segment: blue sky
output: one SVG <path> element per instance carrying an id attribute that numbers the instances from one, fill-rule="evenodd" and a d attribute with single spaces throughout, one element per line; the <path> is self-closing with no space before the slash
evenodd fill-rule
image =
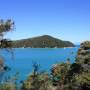
<path id="1" fill-rule="evenodd" d="M 11 38 L 13 40 L 19 39 L 28 38 L 41 35 L 45 35 L 47 34 L 63 40 L 67 40 L 71 41 L 75 43 L 81 42 L 85 40 L 90 40 L 90 0 L 0 0 L 0 18 L 2 19 L 6 19 L 10 18 L 14 20 L 15 21 L 15 25 L 16 29 L 14 31 L 7 34 L 6 35 L 7 38 Z"/>

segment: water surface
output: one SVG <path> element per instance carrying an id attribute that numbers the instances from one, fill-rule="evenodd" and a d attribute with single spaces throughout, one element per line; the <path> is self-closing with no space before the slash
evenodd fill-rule
<path id="1" fill-rule="evenodd" d="M 10 54 L 6 52 L 3 53 L 3 57 L 4 55 L 6 65 L 7 65 L 12 68 L 11 69 L 8 73 L 9 75 L 13 75 L 17 72 L 19 72 L 19 79 L 22 80 L 26 79 L 29 74 L 31 73 L 33 68 L 32 67 L 33 62 L 38 62 L 36 63 L 40 64 L 40 68 L 41 70 L 50 71 L 50 69 L 52 66 L 54 64 L 62 62 L 66 62 L 67 58 L 70 58 L 71 63 L 73 63 L 75 59 L 77 52 L 78 48 L 76 47 L 72 48 L 23 48 L 25 49 L 21 48 L 14 49 L 14 59 L 12 59 L 11 54 Z"/>

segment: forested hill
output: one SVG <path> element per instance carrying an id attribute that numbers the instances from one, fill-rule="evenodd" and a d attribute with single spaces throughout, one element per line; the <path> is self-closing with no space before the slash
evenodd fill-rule
<path id="1" fill-rule="evenodd" d="M 51 48 L 58 47 L 56 48 L 63 47 L 73 47 L 74 45 L 74 44 L 68 41 L 66 41 L 60 40 L 51 36 L 47 35 L 42 35 L 44 36 L 40 36 L 32 38 L 25 39 L 13 41 L 13 47 L 15 48 L 24 47 L 24 48 L 28 47 L 39 48 L 43 48 L 47 47 Z"/>

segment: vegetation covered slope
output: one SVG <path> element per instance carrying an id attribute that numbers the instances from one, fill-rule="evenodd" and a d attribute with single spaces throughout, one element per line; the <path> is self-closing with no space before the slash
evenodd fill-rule
<path id="1" fill-rule="evenodd" d="M 29 47 L 40 48 L 51 47 L 49 48 L 58 47 L 73 47 L 74 45 L 74 44 L 68 41 L 64 41 L 60 40 L 48 35 L 45 35 L 37 37 L 27 39 L 19 40 L 13 42 L 13 47 Z"/>

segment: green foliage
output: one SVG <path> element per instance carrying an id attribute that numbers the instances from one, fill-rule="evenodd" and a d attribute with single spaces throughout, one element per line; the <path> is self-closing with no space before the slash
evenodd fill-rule
<path id="1" fill-rule="evenodd" d="M 5 21 L 2 19 L 0 21 L 0 34 L 3 34 L 3 32 L 7 32 L 13 30 L 14 22 L 13 23 L 11 19 L 9 19 Z"/>
<path id="2" fill-rule="evenodd" d="M 14 22 L 13 21 L 9 19 L 5 21 L 2 19 L 0 21 L 0 48 L 1 50 L 4 49 L 7 51 L 12 52 L 11 47 L 12 49 L 12 44 L 10 40 L 6 39 L 4 39 L 4 34 L 7 32 L 14 30 Z M 2 79 L 4 72 L 8 70 L 9 69 L 7 65 L 6 67 L 4 64 L 4 61 L 2 57 L 0 57 L 0 90 L 16 90 L 14 86 L 15 86 L 15 84 L 11 82 L 7 82 L 5 81 L 4 83 L 4 80 L 2 84 L 1 81 L 2 83 Z"/>
<path id="3" fill-rule="evenodd" d="M 11 83 L 2 83 L 4 84 L 0 84 L 0 90 L 16 90 L 16 88 L 15 84 Z"/>
<path id="4" fill-rule="evenodd" d="M 45 36 L 41 36 L 33 38 L 26 39 L 14 41 L 13 43 L 13 47 L 28 47 L 41 48 L 45 48 L 46 47 L 50 48 L 59 47 L 57 48 L 62 47 L 72 47 L 75 45 L 73 44 L 72 43 L 68 41 L 64 41 L 60 40 L 48 35 L 43 35 Z"/>
<path id="5" fill-rule="evenodd" d="M 22 90 L 50 90 L 49 85 L 50 84 L 49 81 L 49 75 L 45 72 L 40 72 L 39 69 L 39 65 L 38 64 L 34 64 L 33 67 L 34 69 L 32 73 L 26 81 L 24 81 L 22 88 Z"/>
<path id="6" fill-rule="evenodd" d="M 16 74 L 10 77 L 11 76 L 6 76 L 2 83 L 0 83 L 0 90 L 17 90 L 19 88 L 17 84 L 17 80 L 18 80 L 19 73 L 17 72 Z"/>
<path id="7" fill-rule="evenodd" d="M 0 48 L 7 48 L 12 47 L 11 42 L 11 41 L 7 39 L 3 39 L 5 33 L 10 31 L 14 30 L 14 22 L 10 19 L 9 19 L 5 21 L 2 19 L 0 21 Z"/>
<path id="8" fill-rule="evenodd" d="M 76 57 L 76 62 L 72 64 L 68 73 L 68 76 L 71 76 L 69 77 L 68 78 L 69 81 L 67 82 L 66 83 L 66 90 L 67 90 L 68 87 L 70 90 L 90 90 L 90 42 L 84 42 L 86 43 L 82 43 L 80 49 L 78 50 L 77 59 Z M 67 83 L 69 82 L 69 84 Z"/>
<path id="9" fill-rule="evenodd" d="M 63 90 L 64 89 L 64 85 L 67 79 L 67 74 L 70 68 L 70 64 L 71 65 L 69 61 L 69 60 L 65 63 L 56 64 L 52 67 L 51 72 L 51 73 L 53 85 L 57 87 L 57 90 L 60 90 L 58 89 Z"/>

